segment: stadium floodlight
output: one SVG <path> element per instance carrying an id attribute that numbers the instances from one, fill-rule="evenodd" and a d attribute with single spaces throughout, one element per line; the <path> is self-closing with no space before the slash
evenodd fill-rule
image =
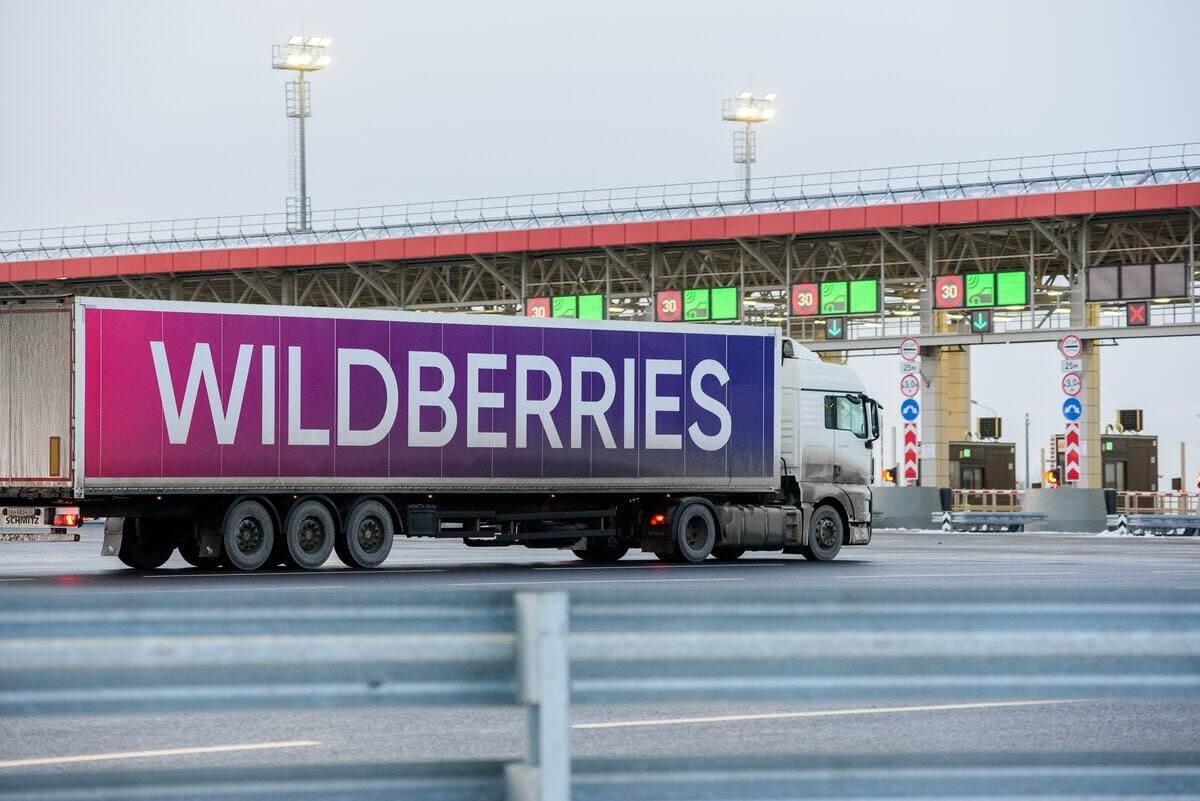
<path id="1" fill-rule="evenodd" d="M 296 79 L 285 85 L 285 114 L 293 123 L 294 135 L 290 154 L 293 195 L 287 199 L 288 226 L 293 230 L 306 231 L 310 229 L 310 199 L 307 193 L 305 119 L 311 115 L 311 97 L 305 79 L 305 73 L 323 70 L 331 64 L 331 58 L 327 51 L 332 43 L 331 37 L 292 35 L 283 43 L 272 47 L 272 68 L 296 72 Z"/>
<path id="2" fill-rule="evenodd" d="M 722 120 L 743 124 L 742 127 L 735 131 L 733 139 L 733 159 L 735 164 L 741 165 L 744 182 L 744 192 L 747 203 L 751 201 L 751 181 L 752 165 L 756 160 L 756 134 L 752 126 L 758 123 L 768 122 L 776 116 L 774 104 L 778 96 L 774 91 L 757 98 L 751 91 L 743 91 L 735 97 L 724 100 Z"/>

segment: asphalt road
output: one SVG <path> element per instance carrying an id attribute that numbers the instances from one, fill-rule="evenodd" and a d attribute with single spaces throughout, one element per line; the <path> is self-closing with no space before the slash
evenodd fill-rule
<path id="1" fill-rule="evenodd" d="M 0 581 L 6 589 L 59 585 L 171 593 L 185 589 L 227 593 L 231 604 L 277 588 L 353 586 L 357 582 L 376 582 L 407 587 L 510 588 L 533 585 L 569 588 L 589 583 L 694 587 L 708 585 L 913 587 L 1171 587 L 1200 589 L 1200 541 L 1191 539 L 1001 534 L 879 533 L 870 547 L 846 549 L 834 563 L 818 564 L 776 555 L 749 557 L 736 564 L 666 565 L 637 554 L 610 568 L 585 565 L 567 552 L 469 548 L 453 542 L 399 542 L 383 570 L 362 573 L 333 566 L 317 572 L 216 573 L 192 569 L 176 557 L 163 569 L 143 577 L 99 555 L 99 530 L 88 526 L 80 543 L 0 543 Z M 578 706 L 573 713 L 573 753 L 579 756 L 717 754 L 982 751 L 1200 751 L 1200 702 L 1064 701 L 1050 696 L 1037 703 L 944 704 L 917 697 L 889 705 L 725 703 L 642 706 Z M 524 718 L 517 709 L 441 708 L 274 712 L 189 713 L 162 715 L 27 717 L 0 720 L 0 771 L 123 770 L 138 768 L 518 757 L 524 746 Z"/>

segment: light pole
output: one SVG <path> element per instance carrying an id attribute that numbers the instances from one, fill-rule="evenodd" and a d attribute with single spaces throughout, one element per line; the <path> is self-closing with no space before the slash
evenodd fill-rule
<path id="1" fill-rule="evenodd" d="M 776 113 L 774 106 L 777 95 L 774 91 L 757 98 L 749 91 L 743 91 L 733 98 L 723 100 L 723 120 L 742 124 L 740 128 L 734 132 L 733 143 L 733 162 L 742 166 L 742 172 L 744 180 L 744 196 L 747 203 L 751 201 L 751 181 L 752 165 L 756 160 L 756 135 L 752 125 L 772 120 Z"/>
<path id="2" fill-rule="evenodd" d="M 1027 411 L 1024 416 L 1025 420 L 1025 436 L 1024 449 L 1025 463 L 1024 467 L 1025 471 L 1025 489 L 1027 490 L 1031 488 L 1030 479 L 1030 453 L 1029 436 L 1031 420 L 1030 415 Z"/>
<path id="3" fill-rule="evenodd" d="M 292 168 L 292 192 L 299 193 L 287 198 L 287 217 L 289 230 L 306 231 L 310 230 L 310 200 L 307 191 L 305 126 L 305 118 L 311 115 L 311 105 L 310 90 L 305 83 L 305 73 L 319 71 L 329 66 L 331 59 L 327 52 L 332 41 L 329 37 L 293 35 L 285 43 L 272 46 L 272 65 L 274 69 L 294 71 L 297 75 L 296 80 L 288 82 L 285 87 L 285 113 L 288 118 L 296 121 L 293 130 L 295 134 Z"/>

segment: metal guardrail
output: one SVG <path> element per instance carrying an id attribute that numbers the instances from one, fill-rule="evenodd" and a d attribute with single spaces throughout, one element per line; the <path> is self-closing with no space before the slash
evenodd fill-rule
<path id="1" fill-rule="evenodd" d="M 941 530 L 949 532 L 953 530 L 1022 532 L 1027 524 L 1044 521 L 1048 516 L 1044 513 L 1029 513 L 1016 511 L 944 511 L 931 513 L 931 522 L 940 525 Z"/>
<path id="2" fill-rule="evenodd" d="M 1107 515 L 1107 529 L 1122 534 L 1178 534 L 1184 536 L 1200 536 L 1200 514 L 1183 514 L 1179 513 L 1163 514 L 1122 514 Z"/>
<path id="3" fill-rule="evenodd" d="M 1155 589 L 881 590 L 583 590 L 566 594 L 308 588 L 259 594 L 252 605 L 233 605 L 218 591 L 127 592 L 9 591 L 0 598 L 0 716 L 383 705 L 518 704 L 528 709 L 529 756 L 521 762 L 306 766 L 271 769 L 0 774 L 0 798 L 252 797 L 468 799 L 576 799 L 889 797 L 901 783 L 911 795 L 1161 794 L 1200 790 L 1200 754 L 983 754 L 570 760 L 570 704 L 732 700 L 833 701 L 1099 699 L 1200 699 L 1200 591 Z"/>
<path id="4" fill-rule="evenodd" d="M 0 261 L 9 261 L 303 243 L 340 242 L 428 234 L 507 230 L 615 222 L 645 221 L 920 201 L 1002 196 L 1057 191 L 1200 181 L 1200 142 L 1177 144 L 789 175 L 753 179 L 748 202 L 742 179 L 714 180 L 345 208 L 312 212 L 309 230 L 290 228 L 287 212 L 24 229 L 0 232 Z"/>

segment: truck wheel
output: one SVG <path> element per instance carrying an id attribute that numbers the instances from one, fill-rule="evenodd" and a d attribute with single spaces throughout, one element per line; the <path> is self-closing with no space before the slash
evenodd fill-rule
<path id="1" fill-rule="evenodd" d="M 347 566 L 361 568 L 376 568 L 386 560 L 392 548 L 394 536 L 394 525 L 390 512 L 381 502 L 366 498 L 355 503 L 346 519 L 345 531 L 338 533 L 335 544 L 338 556 Z"/>
<path id="2" fill-rule="evenodd" d="M 737 561 L 745 552 L 744 548 L 725 545 L 718 545 L 713 548 L 712 555 L 717 561 L 726 562 Z"/>
<path id="3" fill-rule="evenodd" d="M 174 547 L 166 532 L 144 519 L 134 518 L 124 518 L 122 525 L 122 540 L 118 555 L 119 560 L 127 566 L 137 570 L 152 570 L 161 567 L 172 555 Z"/>
<path id="4" fill-rule="evenodd" d="M 614 563 L 624 557 L 628 551 L 628 547 L 611 538 L 602 538 L 598 537 L 588 539 L 584 548 L 573 551 L 574 555 L 587 563 Z"/>
<path id="5" fill-rule="evenodd" d="M 325 505 L 314 499 L 307 499 L 296 504 L 289 510 L 284 526 L 286 549 L 286 558 L 289 564 L 303 569 L 314 570 L 322 566 L 328 559 L 333 549 L 336 532 L 336 526 L 333 516 Z"/>
<path id="6" fill-rule="evenodd" d="M 225 563 L 232 568 L 243 571 L 253 571 L 266 564 L 271 555 L 275 539 L 275 526 L 271 512 L 260 502 L 249 498 L 237 502 L 227 510 L 222 523 L 222 535 Z"/>
<path id="7" fill-rule="evenodd" d="M 806 559 L 817 561 L 829 561 L 835 558 L 841 549 L 844 538 L 844 529 L 841 517 L 832 506 L 819 506 L 810 517 L 808 543 L 800 551 Z"/>
<path id="8" fill-rule="evenodd" d="M 674 517 L 673 524 L 675 549 L 674 554 L 678 561 L 690 563 L 701 563 L 712 553 L 716 540 L 716 524 L 711 512 L 703 503 L 690 503 L 678 508 Z"/>

